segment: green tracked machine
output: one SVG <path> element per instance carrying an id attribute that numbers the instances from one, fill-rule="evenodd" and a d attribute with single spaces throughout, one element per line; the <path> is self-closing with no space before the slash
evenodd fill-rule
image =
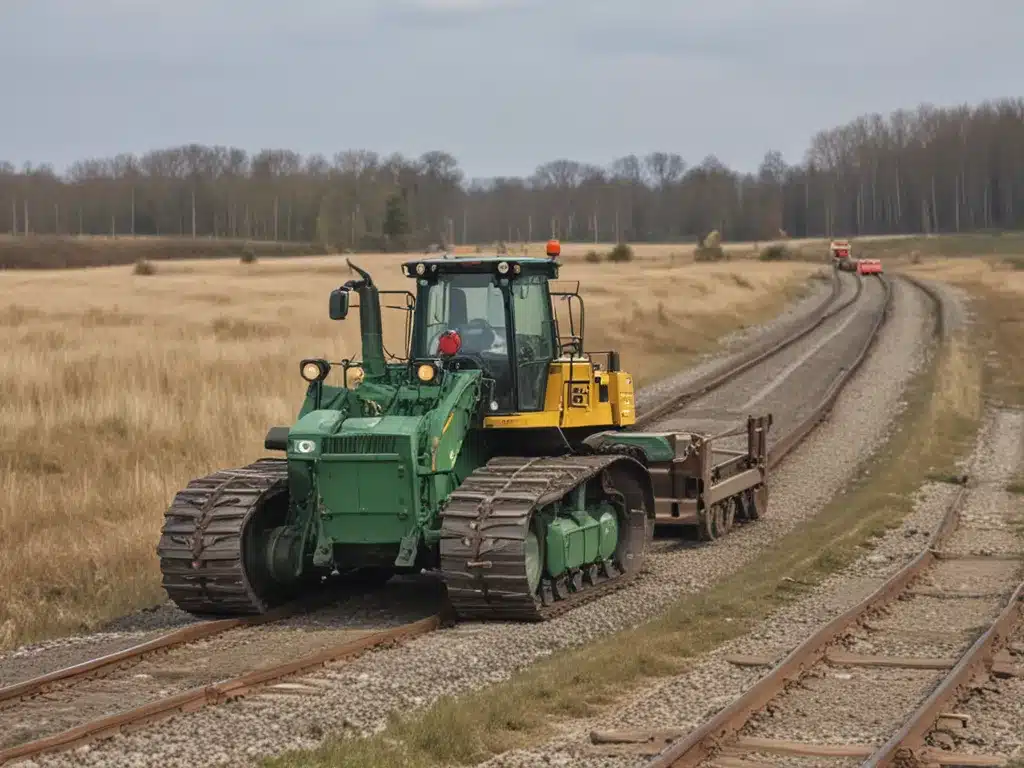
<path id="1" fill-rule="evenodd" d="M 696 526 L 703 540 L 717 538 L 738 521 L 758 518 L 767 505 L 767 435 L 772 416 L 751 417 L 731 435 L 747 434 L 746 450 L 720 450 L 709 435 L 635 432 L 634 379 L 621 369 L 616 351 L 584 352 L 584 306 L 579 290 L 553 291 L 559 269 L 557 241 L 551 242 L 547 258 L 426 258 L 402 264 L 416 291 L 380 291 L 366 271 L 330 293 L 329 317 L 344 320 L 358 297 L 362 360 L 302 359 L 299 372 L 309 385 L 293 425 L 270 428 L 264 448 L 284 454 L 194 480 L 176 494 L 167 511 L 157 548 L 166 592 L 179 607 L 196 615 L 257 615 L 320 587 L 325 579 L 373 586 L 401 573 L 440 572 L 454 614 L 461 619 L 543 620 L 630 582 L 644 564 L 656 523 Z M 401 293 L 409 316 L 406 358 L 388 361 L 384 353 L 380 294 Z"/>

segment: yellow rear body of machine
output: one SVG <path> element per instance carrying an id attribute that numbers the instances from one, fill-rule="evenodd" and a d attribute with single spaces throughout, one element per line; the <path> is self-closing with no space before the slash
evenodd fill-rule
<path id="1" fill-rule="evenodd" d="M 590 359 L 564 358 L 552 361 L 549 367 L 543 410 L 532 412 L 485 417 L 483 428 L 562 428 L 626 427 L 636 421 L 633 378 L 628 372 L 596 370 Z"/>

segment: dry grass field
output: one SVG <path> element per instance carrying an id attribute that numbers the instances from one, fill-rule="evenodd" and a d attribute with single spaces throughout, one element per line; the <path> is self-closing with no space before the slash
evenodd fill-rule
<path id="1" fill-rule="evenodd" d="M 241 264 L 236 260 L 158 262 L 152 275 L 136 275 L 130 266 L 82 270 L 0 271 L 0 343 L 6 351 L 0 363 L 0 535 L 5 555 L 0 562 L 0 648 L 95 626 L 110 617 L 163 600 L 155 549 L 163 513 L 176 490 L 193 477 L 262 456 L 266 427 L 291 422 L 306 389 L 297 369 L 300 357 L 323 356 L 333 360 L 358 353 L 358 322 L 332 323 L 327 316 L 328 291 L 351 277 L 342 257 L 299 257 Z M 616 347 L 641 383 L 683 366 L 697 353 L 709 350 L 724 333 L 770 318 L 808 285 L 821 266 L 804 262 L 681 265 L 641 259 L 631 264 L 570 264 L 561 277 L 581 281 L 587 309 L 587 346 L 592 349 Z M 384 289 L 411 287 L 398 270 L 400 256 L 354 256 Z M 385 310 L 385 342 L 393 353 L 404 349 L 401 312 Z"/>
<path id="2" fill-rule="evenodd" d="M 727 257 L 738 260 L 754 258 L 765 249 L 774 245 L 784 245 L 799 257 L 828 261 L 828 238 L 789 238 L 754 242 L 739 241 L 735 242 L 724 241 L 720 244 Z M 630 245 L 638 261 L 667 261 L 679 264 L 694 262 L 696 243 L 634 243 Z M 584 261 L 588 253 L 606 254 L 616 245 L 610 242 L 592 243 L 570 243 L 562 242 L 561 246 L 563 262 Z M 546 241 L 531 243 L 507 243 L 509 253 L 536 256 L 544 254 Z M 887 236 L 861 236 L 851 238 L 856 255 L 859 243 L 875 245 L 881 242 L 891 243 L 895 246 L 912 236 Z M 459 255 L 477 253 L 477 246 L 459 246 L 453 250 Z"/>
<path id="3" fill-rule="evenodd" d="M 130 264 L 142 258 L 152 261 L 192 259 L 236 259 L 245 254 L 259 258 L 293 257 L 307 255 L 323 255 L 340 249 L 305 243 L 270 242 L 255 240 L 121 235 L 115 236 L 69 236 L 43 235 L 13 236 L 0 234 L 0 269 L 73 268 Z M 740 242 L 723 242 L 722 247 L 729 258 L 749 258 L 771 245 L 784 243 L 800 257 L 823 258 L 827 255 L 828 238 L 791 238 L 784 241 Z M 695 246 L 692 242 L 671 244 L 636 244 L 632 246 L 639 261 L 693 262 Z M 605 254 L 613 247 L 614 243 L 563 243 L 563 262 L 583 261 L 590 251 Z M 507 244 L 510 253 L 538 256 L 544 253 L 545 241 Z M 874 244 L 878 241 L 895 244 L 906 238 L 887 236 L 881 237 L 864 236 L 855 238 L 857 243 Z M 452 251 L 458 254 L 478 253 L 478 246 L 457 246 Z M 479 250 L 493 251 L 496 243 Z M 375 258 L 375 253 L 360 256 Z"/>
<path id="4" fill-rule="evenodd" d="M 22 236 L 0 235 L 0 269 L 75 268 L 124 264 L 130 264 L 141 258 L 153 260 L 216 258 L 237 258 L 247 253 L 260 257 L 305 255 L 324 253 L 323 247 L 302 243 L 283 243 L 229 239 L 145 236 L 76 236 L 36 235 Z"/>
<path id="5" fill-rule="evenodd" d="M 985 350 L 986 390 L 995 401 L 1024 408 L 1024 325 L 1024 243 L 1017 254 L 968 258 L 941 257 L 899 266 L 901 270 L 921 277 L 949 283 L 964 289 L 972 298 L 972 310 Z"/>

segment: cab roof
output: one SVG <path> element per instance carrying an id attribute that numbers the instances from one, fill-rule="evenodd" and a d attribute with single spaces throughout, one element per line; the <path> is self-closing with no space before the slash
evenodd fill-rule
<path id="1" fill-rule="evenodd" d="M 407 261 L 402 264 L 402 273 L 411 277 L 417 276 L 417 265 L 424 264 L 425 274 L 493 273 L 499 272 L 498 264 L 506 263 L 510 266 L 505 275 L 513 278 L 518 274 L 545 274 L 552 278 L 557 277 L 560 264 L 556 259 L 537 257 L 495 256 L 482 256 L 434 257 Z"/>

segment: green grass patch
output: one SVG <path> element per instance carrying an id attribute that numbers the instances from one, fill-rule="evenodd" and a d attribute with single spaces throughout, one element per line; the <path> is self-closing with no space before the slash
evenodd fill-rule
<path id="1" fill-rule="evenodd" d="M 915 237 L 871 240 L 854 240 L 854 253 L 856 257 L 878 258 L 903 256 L 915 252 L 921 254 L 925 262 L 930 258 L 946 258 L 988 256 L 1003 256 L 1014 257 L 1024 253 L 1024 233 L 1012 231 L 1003 232 L 994 231 L 983 233 L 961 234 L 945 234 L 937 236 L 919 236 Z"/>
<path id="2" fill-rule="evenodd" d="M 743 634 L 780 607 L 802 597 L 813 584 L 850 563 L 875 539 L 912 511 L 914 494 L 928 474 L 950 465 L 971 450 L 981 411 L 981 368 L 964 339 L 948 340 L 908 388 L 908 405 L 891 440 L 870 459 L 856 481 L 812 520 L 770 546 L 755 560 L 707 590 L 678 600 L 661 616 L 637 628 L 622 631 L 581 648 L 561 651 L 502 682 L 458 697 L 445 697 L 423 710 L 391 716 L 387 728 L 372 737 L 332 737 L 317 749 L 290 753 L 264 762 L 268 768 L 294 768 L 316 766 L 375 768 L 390 766 L 425 768 L 446 765 L 474 765 L 504 751 L 542 741 L 551 735 L 554 721 L 591 715 L 651 679 L 681 673 L 694 657 Z"/>
<path id="3" fill-rule="evenodd" d="M 1005 487 L 1008 492 L 1020 495 L 1024 495 L 1024 473 L 1020 473 Z"/>
<path id="4" fill-rule="evenodd" d="M 1024 297 L 1017 293 L 992 289 L 977 283 L 968 283 L 963 286 L 973 295 L 972 311 L 981 332 L 981 339 L 986 351 L 985 389 L 994 399 L 1010 405 L 1024 406 L 1024 356 L 1019 351 L 1024 348 Z"/>
<path id="5" fill-rule="evenodd" d="M 932 482 L 950 484 L 963 484 L 966 475 L 960 472 L 948 470 L 942 471 L 935 471 L 927 473 L 926 479 Z"/>

